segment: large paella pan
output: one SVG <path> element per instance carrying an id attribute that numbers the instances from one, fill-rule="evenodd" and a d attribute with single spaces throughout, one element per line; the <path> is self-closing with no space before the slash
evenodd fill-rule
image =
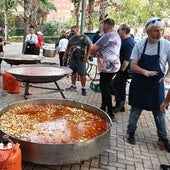
<path id="1" fill-rule="evenodd" d="M 67 100 L 49 99 L 38 99 L 22 101 L 14 103 L 0 110 L 0 120 L 4 123 L 0 125 L 1 133 L 3 134 L 5 133 L 9 135 L 14 142 L 20 143 L 22 152 L 22 157 L 24 161 L 40 164 L 53 165 L 58 165 L 74 163 L 89 159 L 101 153 L 108 147 L 110 139 L 110 134 L 112 122 L 105 112 L 93 106 L 84 103 Z M 20 122 L 16 123 L 16 116 L 12 115 L 12 116 L 9 120 L 8 115 L 9 113 L 15 114 L 14 112 L 18 110 L 21 118 L 25 111 L 27 117 L 30 113 L 29 107 L 33 105 L 37 110 L 37 105 L 41 107 L 47 107 L 49 108 L 44 110 L 52 110 L 50 106 L 61 107 L 61 109 L 57 111 L 55 119 L 48 118 L 47 114 L 45 119 L 37 120 L 31 128 L 30 131 L 34 127 L 38 127 L 36 130 L 40 132 L 41 130 L 40 125 L 46 125 L 45 127 L 49 130 L 52 138 L 54 137 L 54 141 L 52 143 L 48 143 L 49 136 L 49 132 L 43 133 L 44 135 L 48 134 L 45 139 L 45 143 L 40 141 L 32 141 L 30 136 L 25 136 L 30 133 L 25 133 L 26 128 L 22 129 L 25 126 Z M 53 135 L 60 133 L 62 139 L 62 134 L 67 134 L 69 137 L 73 135 L 77 136 L 79 130 L 80 140 L 73 141 L 71 139 L 64 142 L 55 142 L 55 138 Z M 58 120 L 58 125 L 56 125 L 57 128 L 66 126 L 69 129 L 63 129 L 63 133 L 58 130 L 52 135 L 53 129 Z M 23 130 L 22 133 L 17 136 L 18 129 Z M 91 121 L 97 119 L 104 123 L 94 122 Z M 84 138 L 86 133 L 87 133 L 92 138 Z M 31 121 L 35 115 L 35 112 L 32 112 Z M 71 125 L 75 128 L 69 128 L 65 125 Z M 38 117 L 42 118 L 43 113 L 41 112 Z M 29 119 L 25 117 L 23 121 L 27 121 Z M 51 126 L 48 126 L 48 122 L 52 123 Z M 66 110 L 61 113 L 62 108 Z M 60 114 L 59 119 L 57 117 L 58 114 Z M 84 134 L 84 130 L 88 130 Z M 100 133 L 96 133 L 99 129 Z M 91 118 L 86 119 L 86 116 Z M 82 110 L 83 114 L 80 114 Z M 63 126 L 64 121 L 66 123 Z M 26 108 L 28 109 L 26 113 Z M 68 110 L 65 108 L 70 108 Z M 34 132 L 36 135 L 36 131 L 34 131 Z M 3 119 L 6 117 L 6 120 Z M 22 113 L 22 109 L 24 110 Z M 65 118 L 69 118 L 66 120 Z M 11 118 L 13 119 L 11 122 Z M 77 115 L 78 113 L 79 117 Z"/>

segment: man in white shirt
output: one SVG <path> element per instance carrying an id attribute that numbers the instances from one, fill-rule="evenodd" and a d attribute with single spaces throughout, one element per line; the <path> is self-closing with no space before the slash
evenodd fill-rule
<path id="1" fill-rule="evenodd" d="M 163 30 L 163 24 L 160 18 L 153 17 L 149 19 L 146 23 L 145 27 L 148 37 L 147 37 L 135 44 L 130 58 L 131 60 L 130 67 L 133 72 L 132 80 L 130 85 L 129 96 L 129 104 L 131 105 L 131 109 L 127 129 L 127 141 L 131 144 L 136 144 L 135 136 L 135 132 L 137 128 L 137 123 L 142 111 L 145 110 L 152 111 L 157 130 L 158 141 L 158 145 L 160 145 L 162 149 L 164 149 L 170 153 L 170 143 L 167 137 L 166 123 L 165 118 L 165 112 L 160 111 L 160 106 L 163 101 L 165 97 L 165 93 L 164 82 L 170 82 L 170 43 L 166 40 L 162 38 Z M 166 72 L 166 65 L 168 62 L 168 69 Z"/>
<path id="2" fill-rule="evenodd" d="M 24 54 L 31 54 L 35 55 L 36 53 L 36 44 L 38 43 L 38 39 L 36 33 L 35 35 L 34 31 L 35 33 L 34 26 L 30 26 L 29 31 L 30 32 L 26 37 L 25 41 L 26 45 L 26 48 Z"/>

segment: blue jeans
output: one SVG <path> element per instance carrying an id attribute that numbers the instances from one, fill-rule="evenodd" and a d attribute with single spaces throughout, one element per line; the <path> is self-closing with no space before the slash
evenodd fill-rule
<path id="1" fill-rule="evenodd" d="M 152 114 L 153 112 L 154 119 L 156 126 L 157 130 L 157 134 L 160 140 L 161 139 L 167 139 L 167 133 L 166 126 L 165 117 L 165 113 L 163 113 L 159 111 L 153 111 Z M 135 133 L 135 132 L 137 128 L 137 123 L 139 118 L 142 111 L 143 110 L 137 109 L 139 108 L 132 107 L 131 110 L 128 123 L 127 129 L 127 133 Z"/>

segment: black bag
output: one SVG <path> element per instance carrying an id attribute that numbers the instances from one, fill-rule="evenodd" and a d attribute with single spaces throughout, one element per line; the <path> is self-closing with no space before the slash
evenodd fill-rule
<path id="1" fill-rule="evenodd" d="M 70 40 L 71 47 L 70 48 L 70 57 L 75 60 L 83 60 L 84 56 L 86 52 L 85 36 L 86 35 L 82 35 L 78 37 L 72 37 Z"/>

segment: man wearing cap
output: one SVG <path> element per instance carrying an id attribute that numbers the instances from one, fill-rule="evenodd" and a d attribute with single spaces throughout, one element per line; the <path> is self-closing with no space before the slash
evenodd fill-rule
<path id="1" fill-rule="evenodd" d="M 157 130 L 158 144 L 164 149 L 170 153 L 170 143 L 167 137 L 167 134 L 165 118 L 165 112 L 160 111 L 160 106 L 164 99 L 165 95 L 164 82 L 170 82 L 170 43 L 166 40 L 162 38 L 163 30 L 163 25 L 160 18 L 153 17 L 155 18 L 151 18 L 146 22 L 145 29 L 148 36 L 142 40 L 136 43 L 133 49 L 130 59 L 131 59 L 130 66 L 131 70 L 134 72 L 130 86 L 129 93 L 129 104 L 131 105 L 131 109 L 127 129 L 127 137 L 126 135 L 127 140 L 131 145 L 136 143 L 134 135 L 137 128 L 137 123 L 142 111 L 143 110 L 152 111 Z M 168 62 L 168 69 L 167 72 L 165 67 Z"/>

